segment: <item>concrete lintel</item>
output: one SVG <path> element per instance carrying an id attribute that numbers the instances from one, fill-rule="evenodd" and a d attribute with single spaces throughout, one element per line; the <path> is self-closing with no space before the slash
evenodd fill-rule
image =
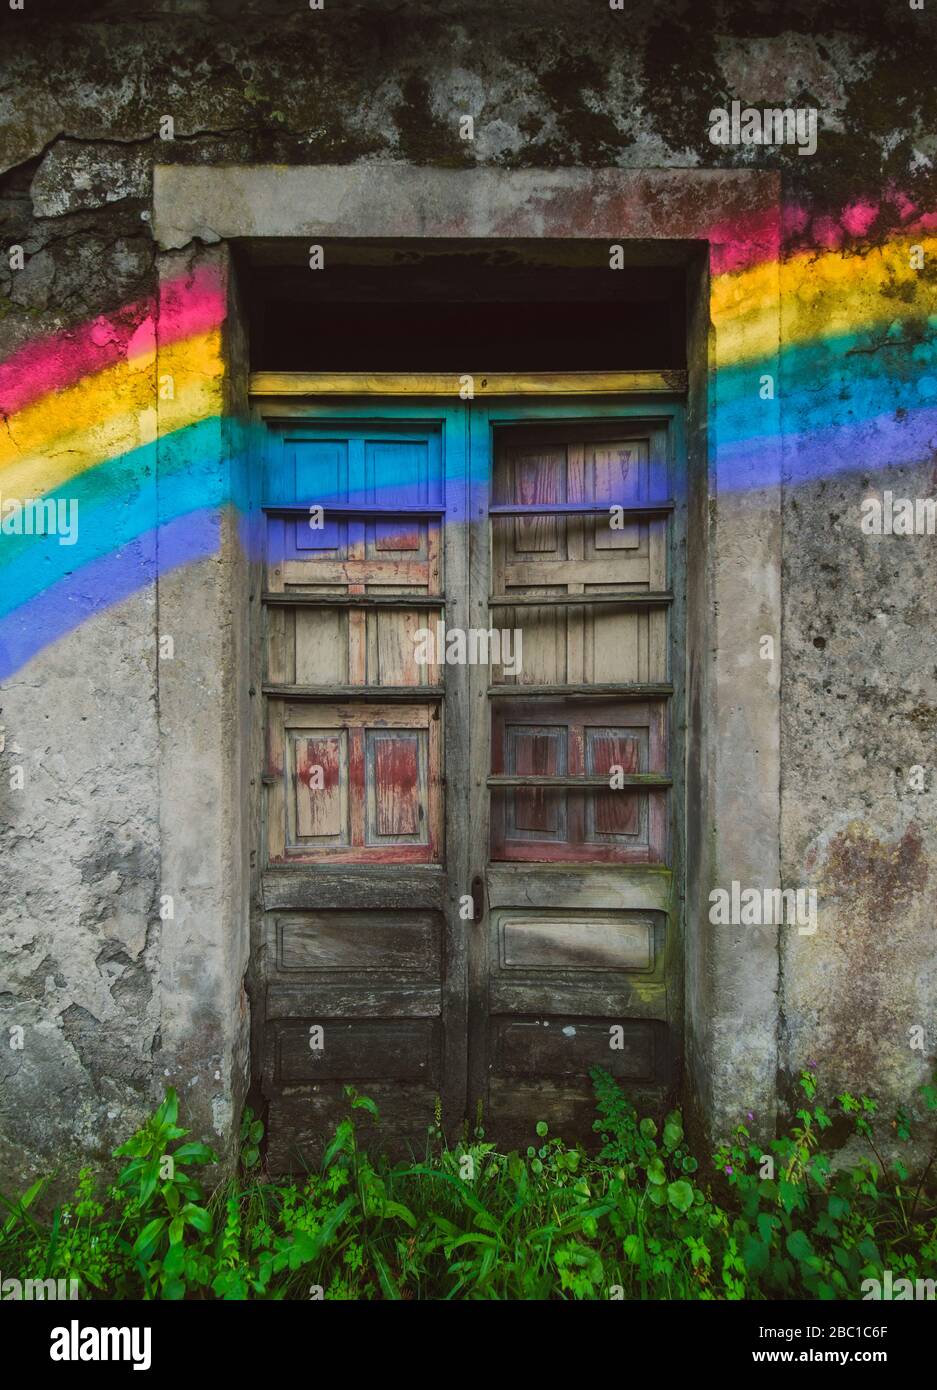
<path id="1" fill-rule="evenodd" d="M 163 249 L 180 248 L 196 237 L 209 242 L 239 238 L 332 237 L 379 238 L 543 238 L 701 239 L 727 239 L 744 222 L 746 242 L 760 236 L 758 214 L 778 207 L 778 174 L 766 171 L 571 169 L 504 170 L 488 168 L 461 170 L 423 168 L 399 161 L 335 166 L 155 166 L 153 235 Z M 765 234 L 773 234 L 773 220 L 769 216 Z M 716 232 L 717 225 L 727 230 L 724 238 Z"/>

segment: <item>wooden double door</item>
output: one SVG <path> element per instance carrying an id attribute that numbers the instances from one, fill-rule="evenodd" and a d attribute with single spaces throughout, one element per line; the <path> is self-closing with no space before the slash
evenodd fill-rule
<path id="1" fill-rule="evenodd" d="M 387 1148 L 420 1152 L 438 1104 L 450 1137 L 477 1119 L 500 1145 L 527 1144 L 540 1118 L 570 1138 L 590 1139 L 593 1114 L 589 1068 L 601 1065 L 643 1101 L 660 1101 L 674 1085 L 680 1049 L 680 816 L 681 590 L 677 575 L 683 510 L 679 402 L 264 402 L 262 661 L 262 846 L 255 901 L 252 964 L 255 1063 L 268 1107 L 269 1159 L 276 1170 L 314 1157 L 344 1109 L 347 1084 L 377 1101 Z"/>

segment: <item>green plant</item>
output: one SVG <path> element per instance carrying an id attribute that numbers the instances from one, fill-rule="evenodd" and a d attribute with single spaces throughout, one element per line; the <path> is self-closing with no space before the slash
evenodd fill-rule
<path id="1" fill-rule="evenodd" d="M 240 1143 L 239 1158 L 242 1169 L 246 1172 L 257 1167 L 260 1161 L 260 1144 L 262 1140 L 264 1131 L 263 1123 L 254 1116 L 254 1112 L 249 1106 L 245 1106 L 241 1119 L 240 1132 Z"/>
<path id="2" fill-rule="evenodd" d="M 868 1148 L 868 1156 L 846 1166 L 825 1149 L 833 1126 L 810 1069 L 799 1078 L 803 1100 L 788 1130 L 763 1147 L 751 1136 L 751 1114 L 715 1156 L 718 1197 L 690 1151 L 679 1111 L 641 1117 L 610 1075 L 594 1071 L 599 1152 L 568 1145 L 541 1119 L 525 1152 L 502 1153 L 485 1135 L 481 1114 L 452 1148 L 445 1141 L 440 1104 L 434 1108 L 424 1160 L 390 1164 L 361 1145 L 359 1121 L 380 1119 L 374 1101 L 347 1087 L 348 1109 L 314 1169 L 298 1180 L 272 1181 L 261 1165 L 262 1122 L 247 1108 L 241 1119 L 238 1171 L 204 1197 L 189 1168 L 216 1161 L 213 1152 L 178 1126 L 178 1099 L 170 1090 L 158 1110 L 114 1155 L 127 1161 L 110 1187 L 83 1167 L 71 1200 L 40 1215 L 47 1180 L 39 1180 L 17 1201 L 1 1195 L 0 1268 L 26 1277 L 75 1277 L 83 1295 L 118 1298 L 543 1299 L 673 1298 L 678 1299 L 857 1298 L 866 1277 L 928 1275 L 937 1254 L 934 1151 L 913 1176 L 903 1158 L 921 1126 L 937 1112 L 937 1086 L 923 1087 L 921 1104 L 899 1110 L 886 1134 L 873 1099 L 843 1093 L 834 1100 L 836 1117 Z"/>
<path id="3" fill-rule="evenodd" d="M 187 1227 L 207 1236 L 211 1234 L 213 1218 L 202 1203 L 201 1189 L 187 1171 L 185 1165 L 217 1162 L 214 1152 L 198 1140 L 170 1149 L 170 1145 L 189 1134 L 177 1125 L 178 1098 L 171 1087 L 159 1108 L 127 1142 L 115 1151 L 115 1156 L 128 1156 L 130 1161 L 118 1176 L 117 1187 L 127 1195 L 122 1207 L 125 1222 L 139 1228 L 129 1251 L 143 1282 L 144 1296 L 152 1297 L 158 1289 L 166 1299 L 178 1299 L 185 1295 L 187 1282 L 199 1278 L 192 1251 L 184 1244 Z"/>
<path id="4" fill-rule="evenodd" d="M 743 1267 L 741 1283 L 774 1297 L 806 1296 L 827 1299 L 854 1297 L 863 1278 L 880 1277 L 884 1266 L 913 1278 L 937 1251 L 933 1204 L 927 1221 L 915 1221 L 934 1158 L 933 1149 L 916 1185 L 908 1183 L 908 1172 L 899 1156 L 886 1162 L 876 1130 L 877 1104 L 868 1097 L 842 1094 L 835 1099 L 841 1115 L 851 1119 L 856 1134 L 867 1143 L 871 1156 L 848 1167 L 834 1167 L 821 1148 L 823 1134 L 833 1123 L 825 1108 L 816 1102 L 817 1083 L 812 1068 L 802 1071 L 798 1084 L 807 1103 L 799 1107 L 791 1133 L 772 1140 L 765 1151 L 752 1140 L 746 1125 L 738 1125 L 733 1142 L 718 1152 L 715 1160 L 725 1173 L 740 1205 L 733 1224 Z M 901 1111 L 894 1121 L 895 1136 L 905 1144 L 913 1137 L 909 1112 Z M 937 1110 L 937 1090 L 931 1084 L 921 1089 L 926 1114 Z"/>

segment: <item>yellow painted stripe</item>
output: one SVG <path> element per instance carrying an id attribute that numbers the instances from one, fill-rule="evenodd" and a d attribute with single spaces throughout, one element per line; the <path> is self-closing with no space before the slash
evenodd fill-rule
<path id="1" fill-rule="evenodd" d="M 937 237 L 906 237 L 857 255 L 832 252 L 799 255 L 783 263 L 766 263 L 750 269 L 714 277 L 711 290 L 711 314 L 717 330 L 717 365 L 727 366 L 777 351 L 776 301 L 779 293 L 784 347 L 875 329 L 902 317 L 923 320 L 937 313 L 937 285 L 910 266 L 910 248 L 915 245 L 923 247 L 925 266 L 937 259 Z"/>
<path id="2" fill-rule="evenodd" d="M 0 491 L 10 497 L 35 497 L 64 485 L 71 479 L 103 462 L 155 441 L 157 434 L 157 415 L 151 403 L 146 408 L 113 415 L 93 428 L 59 436 L 45 453 L 26 455 L 0 471 Z M 164 435 L 208 417 L 219 410 L 217 394 L 209 383 L 197 380 L 182 388 L 173 402 L 162 403 L 159 418 L 159 433 Z"/>
<path id="3" fill-rule="evenodd" d="M 119 363 L 87 377 L 69 389 L 49 395 L 8 418 L 6 431 L 0 437 L 0 483 L 9 496 L 34 495 L 41 479 L 56 478 L 45 484 L 44 491 L 106 458 L 112 458 L 155 437 L 157 390 L 154 354 Z M 172 430 L 220 409 L 223 368 L 220 333 L 216 330 L 164 348 L 159 355 L 159 376 L 172 375 L 174 400 L 159 400 L 160 431 Z"/>
<path id="4" fill-rule="evenodd" d="M 686 372 L 666 371 L 531 373 L 488 373 L 480 371 L 463 374 L 398 373 L 254 372 L 248 384 L 251 394 L 259 396 L 326 395 L 368 395 L 410 396 L 439 395 L 457 398 L 470 377 L 475 396 L 507 395 L 665 393 L 686 391 Z"/>

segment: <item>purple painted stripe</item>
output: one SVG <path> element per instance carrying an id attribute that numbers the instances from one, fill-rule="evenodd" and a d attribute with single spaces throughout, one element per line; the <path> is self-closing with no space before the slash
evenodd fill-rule
<path id="1" fill-rule="evenodd" d="M 158 574 L 164 574 L 218 551 L 220 532 L 220 513 L 216 507 L 180 516 L 164 526 L 146 532 L 119 550 L 97 559 L 69 575 L 0 620 L 0 680 L 5 679 L 44 648 L 95 615 L 154 582 Z"/>
<path id="2" fill-rule="evenodd" d="M 779 471 L 786 486 L 805 486 L 811 483 L 850 474 L 874 473 L 901 466 L 912 466 L 930 461 L 937 446 L 937 408 L 915 411 L 897 421 L 894 412 L 848 425 L 717 444 L 718 493 L 722 494 L 751 490 L 777 484 Z M 783 450 L 783 460 L 779 466 L 778 450 Z"/>

